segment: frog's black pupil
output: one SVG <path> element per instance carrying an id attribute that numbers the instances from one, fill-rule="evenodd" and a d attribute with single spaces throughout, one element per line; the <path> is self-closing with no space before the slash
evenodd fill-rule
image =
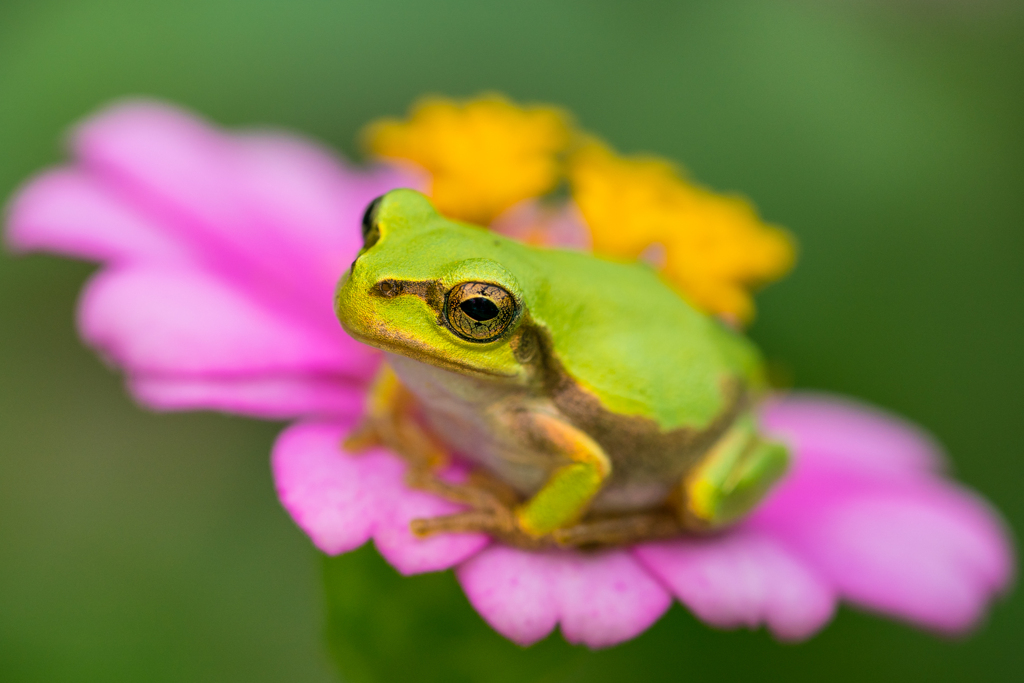
<path id="1" fill-rule="evenodd" d="M 471 318 L 479 322 L 487 321 L 496 317 L 499 313 L 499 309 L 497 305 L 489 299 L 482 297 L 474 297 L 461 302 L 460 307 L 463 312 Z"/>
<path id="2" fill-rule="evenodd" d="M 364 240 L 368 237 L 373 227 L 375 217 L 375 213 L 383 198 L 383 194 L 370 202 L 363 214 L 361 226 L 362 234 Z"/>

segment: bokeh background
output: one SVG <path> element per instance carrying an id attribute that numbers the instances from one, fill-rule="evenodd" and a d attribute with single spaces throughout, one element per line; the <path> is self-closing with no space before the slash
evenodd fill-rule
<path id="1" fill-rule="evenodd" d="M 358 127 L 375 116 L 400 114 L 421 93 L 464 96 L 495 88 L 519 100 L 558 102 L 623 152 L 652 151 L 682 161 L 700 180 L 720 190 L 740 190 L 754 199 L 767 219 L 790 227 L 802 244 L 801 262 L 792 277 L 763 293 L 753 336 L 796 385 L 852 394 L 903 414 L 932 430 L 949 449 L 955 475 L 993 501 L 1017 531 L 1024 529 L 1024 28 L 1021 5 L 996 0 L 623 2 L 532 0 L 500 3 L 406 0 L 89 0 L 1 0 L 0 5 L 0 199 L 31 174 L 64 158 L 60 140 L 69 125 L 115 97 L 144 93 L 181 103 L 224 125 L 282 125 L 324 141 L 353 157 Z M 153 415 L 132 404 L 115 375 L 76 340 L 73 304 L 91 266 L 40 256 L 17 258 L 0 255 L 0 681 L 328 681 L 334 679 L 324 634 L 324 563 L 278 505 L 270 479 L 267 453 L 280 426 L 209 414 Z M 849 609 L 806 645 L 780 645 L 763 632 L 722 633 L 706 628 L 678 607 L 637 643 L 595 655 L 577 650 L 548 681 L 607 680 L 1007 681 L 1024 679 L 1024 600 L 1011 593 L 969 639 L 949 640 Z M 392 654 L 430 667 L 432 651 L 426 646 Z"/>

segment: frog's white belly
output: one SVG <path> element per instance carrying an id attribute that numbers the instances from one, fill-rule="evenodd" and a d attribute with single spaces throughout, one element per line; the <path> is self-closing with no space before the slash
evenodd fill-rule
<path id="1" fill-rule="evenodd" d="M 458 455 L 485 468 L 526 497 L 533 495 L 546 483 L 554 469 L 567 463 L 563 460 L 554 460 L 549 453 L 532 447 L 525 435 L 511 431 L 499 418 L 511 405 L 523 411 L 535 407 L 550 412 L 557 410 L 547 399 L 531 397 L 525 388 L 498 381 L 476 379 L 401 356 L 387 354 L 389 363 L 403 383 L 416 397 L 430 428 Z M 638 510 L 660 505 L 669 495 L 673 482 L 624 478 L 617 482 L 613 479 L 592 502 L 591 509 L 605 511 Z"/>

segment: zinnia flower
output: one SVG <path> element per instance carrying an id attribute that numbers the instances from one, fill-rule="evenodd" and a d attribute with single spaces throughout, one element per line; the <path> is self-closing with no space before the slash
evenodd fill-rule
<path id="1" fill-rule="evenodd" d="M 677 599 L 710 625 L 723 628 L 767 626 L 779 639 L 806 639 L 831 619 L 839 599 L 944 632 L 961 632 L 980 620 L 990 599 L 1008 586 L 1014 567 L 1008 536 L 998 516 L 982 499 L 944 477 L 941 450 L 927 434 L 900 419 L 846 399 L 800 392 L 774 398 L 761 411 L 763 429 L 792 446 L 794 465 L 783 481 L 750 516 L 724 533 L 593 551 L 566 550 L 528 551 L 503 545 L 477 533 L 414 537 L 410 520 L 455 512 L 458 506 L 405 485 L 403 461 L 380 447 L 354 457 L 339 447 L 363 412 L 365 393 L 382 357 L 344 335 L 331 308 L 335 283 L 359 249 L 359 219 L 369 200 L 394 187 L 438 188 L 448 211 L 472 216 L 520 238 L 642 255 L 644 244 L 660 244 L 666 274 L 699 306 L 738 321 L 751 317 L 749 287 L 781 275 L 793 261 L 786 235 L 761 223 L 746 202 L 690 186 L 675 169 L 658 161 L 621 159 L 591 141 L 574 139 L 567 118 L 555 110 L 524 110 L 492 97 L 466 106 L 434 101 L 407 122 L 383 122 L 367 132 L 369 148 L 406 164 L 354 168 L 310 142 L 280 133 L 226 133 L 166 104 L 136 101 L 117 105 L 84 122 L 72 135 L 73 164 L 43 173 L 19 192 L 9 209 L 7 240 L 12 249 L 50 251 L 103 264 L 82 295 L 78 317 L 82 337 L 111 363 L 125 369 L 129 390 L 143 404 L 159 410 L 213 409 L 257 417 L 294 420 L 275 443 L 271 463 L 281 503 L 318 548 L 329 554 L 344 553 L 372 540 L 381 554 L 403 575 L 453 568 L 472 605 L 497 631 L 525 646 L 559 627 L 567 641 L 603 648 L 643 633 Z M 613 219 L 620 206 L 607 193 L 625 191 L 662 230 L 642 244 Z M 450 154 L 473 155 L 481 143 L 444 144 L 461 135 L 481 135 L 486 150 L 519 169 L 512 176 L 496 167 L 479 172 Z M 564 173 L 574 185 L 574 201 L 549 207 L 531 200 L 555 186 Z M 701 249 L 714 256 L 688 266 Z"/>

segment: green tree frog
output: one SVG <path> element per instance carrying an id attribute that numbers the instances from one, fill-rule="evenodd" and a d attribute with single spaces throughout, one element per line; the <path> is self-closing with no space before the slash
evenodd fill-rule
<path id="1" fill-rule="evenodd" d="M 370 204 L 362 223 L 364 246 L 338 285 L 335 302 L 338 319 L 351 337 L 385 351 L 387 361 L 373 388 L 365 421 L 347 443 L 351 450 L 382 442 L 409 460 L 411 483 L 467 505 L 466 512 L 413 522 L 415 533 L 483 531 L 523 546 L 613 544 L 680 533 L 718 529 L 737 520 L 757 504 L 787 468 L 786 447 L 760 436 L 753 410 L 765 389 L 762 359 L 753 344 L 725 325 L 691 306 L 646 264 L 619 262 L 576 251 L 529 246 L 476 226 L 444 218 L 420 192 L 404 189 L 391 191 Z M 452 451 L 475 466 L 474 474 L 464 481 L 449 481 L 436 474 Z"/>

